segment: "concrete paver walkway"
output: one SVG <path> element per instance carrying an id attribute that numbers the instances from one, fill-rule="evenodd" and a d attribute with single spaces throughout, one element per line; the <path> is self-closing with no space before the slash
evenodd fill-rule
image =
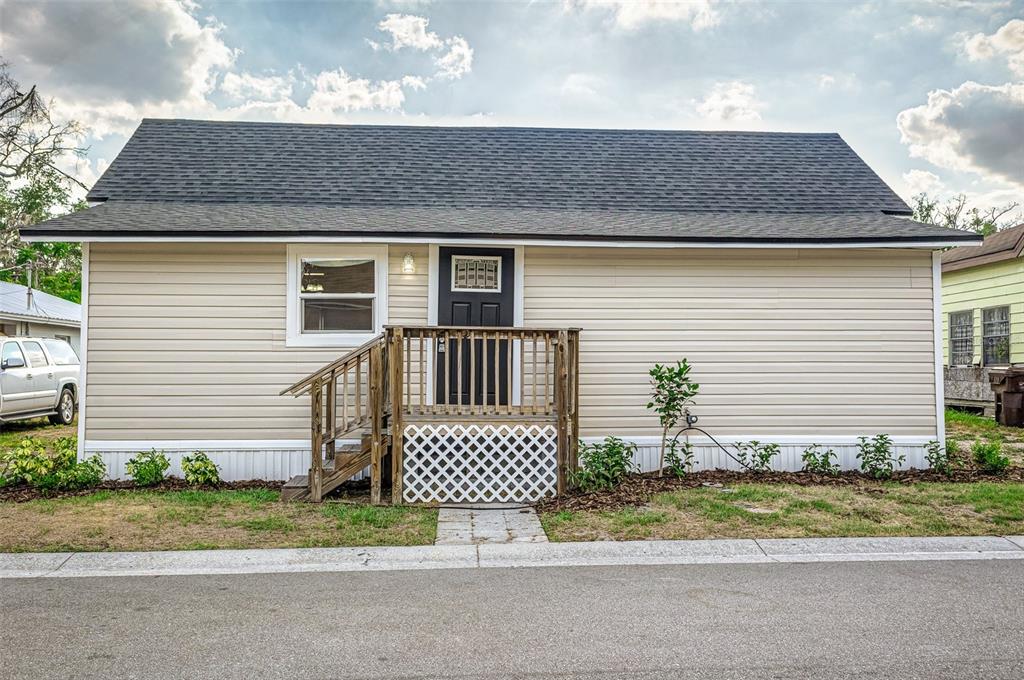
<path id="1" fill-rule="evenodd" d="M 435 545 L 475 545 L 489 543 L 547 543 L 547 538 L 534 510 L 527 506 L 465 506 L 461 507 L 442 507 L 439 511 Z"/>

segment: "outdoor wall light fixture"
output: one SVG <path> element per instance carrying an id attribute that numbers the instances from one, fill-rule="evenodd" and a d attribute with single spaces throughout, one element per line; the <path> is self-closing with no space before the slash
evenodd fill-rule
<path id="1" fill-rule="evenodd" d="M 416 272 L 415 260 L 411 253 L 406 253 L 403 259 L 402 272 L 406 274 L 412 274 Z"/>

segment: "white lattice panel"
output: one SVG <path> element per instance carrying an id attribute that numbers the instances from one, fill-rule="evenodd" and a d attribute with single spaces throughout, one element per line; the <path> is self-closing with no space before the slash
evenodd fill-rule
<path id="1" fill-rule="evenodd" d="M 463 503 L 530 502 L 555 494 L 557 487 L 556 427 L 548 425 L 431 424 L 408 425 L 404 430 L 403 468 L 403 500 L 412 503 Z"/>

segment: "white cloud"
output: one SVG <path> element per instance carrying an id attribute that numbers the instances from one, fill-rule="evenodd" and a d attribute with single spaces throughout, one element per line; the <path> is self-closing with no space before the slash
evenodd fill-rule
<path id="1" fill-rule="evenodd" d="M 340 68 L 335 71 L 320 72 L 313 80 L 314 90 L 307 103 L 308 108 L 315 111 L 339 111 L 346 112 L 370 109 L 399 110 L 404 102 L 404 94 L 401 81 L 386 80 L 374 82 L 360 78 L 353 78 Z"/>
<path id="2" fill-rule="evenodd" d="M 996 178 L 1024 186 L 1024 162 L 1020 153 L 1021 141 L 1024 137 L 1024 83 L 1010 83 L 1000 86 L 991 86 L 969 81 L 952 90 L 936 90 L 929 93 L 927 103 L 901 112 L 897 115 L 897 126 L 901 134 L 901 141 L 908 146 L 911 156 L 925 159 L 939 167 L 974 172 L 986 178 Z"/>
<path id="3" fill-rule="evenodd" d="M 219 89 L 231 99 L 242 100 L 271 101 L 290 97 L 292 93 L 294 78 L 291 74 L 284 76 L 271 75 L 265 76 L 258 76 L 245 72 L 238 74 L 229 71 L 224 76 Z"/>
<path id="4" fill-rule="evenodd" d="M 464 38 L 456 36 L 446 41 L 448 51 L 434 59 L 437 70 L 437 77 L 451 79 L 458 79 L 471 71 L 473 56 L 473 50 Z"/>
<path id="5" fill-rule="evenodd" d="M 1012 19 L 991 35 L 978 32 L 964 41 L 964 50 L 970 61 L 986 61 L 998 55 L 1004 55 L 1012 72 L 1020 76 L 1024 76 L 1024 19 Z"/>
<path id="6" fill-rule="evenodd" d="M 567 98 L 582 99 L 593 99 L 599 97 L 599 89 L 602 84 L 602 80 L 595 75 L 583 73 L 570 73 L 563 81 L 559 89 L 561 95 Z"/>
<path id="7" fill-rule="evenodd" d="M 565 5 L 572 9 L 578 8 L 584 10 L 601 10 L 609 13 L 611 21 L 618 27 L 625 30 L 634 30 L 649 23 L 670 22 L 688 23 L 694 31 L 699 31 L 718 25 L 720 18 L 715 8 L 716 0 L 688 0 L 684 1 L 660 0 L 566 0 Z"/>
<path id="8" fill-rule="evenodd" d="M 443 42 L 437 34 L 427 30 L 429 22 L 427 18 L 413 15 L 395 14 L 388 14 L 378 25 L 378 29 L 391 35 L 390 49 L 398 50 L 407 47 L 424 51 L 443 47 Z"/>
<path id="9" fill-rule="evenodd" d="M 923 193 L 932 194 L 944 190 L 944 183 L 936 174 L 929 171 L 917 169 L 911 169 L 910 171 L 903 173 L 902 178 L 910 197 Z"/>
<path id="10" fill-rule="evenodd" d="M 936 19 L 932 17 L 926 17 L 919 15 L 913 15 L 909 23 L 909 27 L 914 30 L 922 32 L 933 32 L 938 26 Z"/>
<path id="11" fill-rule="evenodd" d="M 366 41 L 375 52 L 384 49 L 395 51 L 405 48 L 434 53 L 435 77 L 452 80 L 459 79 L 471 71 L 473 56 L 473 50 L 465 39 L 458 35 L 443 40 L 436 32 L 428 30 L 429 19 L 419 16 L 404 14 L 389 14 L 377 24 L 379 30 L 390 35 L 391 41 L 387 45 L 371 40 Z"/>
<path id="12" fill-rule="evenodd" d="M 750 121 L 761 120 L 760 111 L 765 105 L 756 98 L 755 86 L 739 81 L 716 82 L 709 93 L 696 106 L 697 113 L 703 118 L 718 121 Z"/>

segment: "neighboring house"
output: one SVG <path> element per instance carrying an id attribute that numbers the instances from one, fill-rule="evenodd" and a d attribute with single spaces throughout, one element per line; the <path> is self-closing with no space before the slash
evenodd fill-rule
<path id="1" fill-rule="evenodd" d="M 943 337 L 945 365 L 945 395 L 948 403 L 957 406 L 981 409 L 993 415 L 995 406 L 989 379 L 990 369 L 1024 363 L 1024 224 L 988 236 L 980 247 L 957 247 L 942 254 L 943 316 Z"/>
<path id="2" fill-rule="evenodd" d="M 53 337 L 67 341 L 74 349 L 76 353 L 80 352 L 81 305 L 37 290 L 31 290 L 25 286 L 14 283 L 0 281 L 0 336 L 15 336 Z"/>
<path id="3" fill-rule="evenodd" d="M 837 134 L 251 124 L 146 119 L 89 193 L 95 207 L 23 229 L 23 238 L 84 242 L 85 387 L 80 421 L 84 454 L 102 454 L 117 475 L 134 451 L 166 450 L 175 462 L 195 449 L 209 451 L 227 478 L 286 478 L 308 472 L 320 480 L 320 456 L 309 459 L 310 445 L 372 428 L 374 471 L 387 440 L 360 414 L 343 413 L 324 380 L 364 401 L 385 341 L 384 404 L 394 471 L 406 497 L 458 487 L 461 461 L 475 456 L 473 483 L 484 486 L 538 479 L 510 497 L 531 498 L 549 492 L 556 419 L 559 455 L 572 448 L 576 433 L 587 442 L 614 435 L 637 443 L 639 462 L 649 470 L 656 461 L 661 431 L 648 408 L 649 368 L 686 357 L 701 388 L 693 410 L 702 428 L 723 442 L 762 440 L 784 446 L 774 465 L 798 469 L 802 450 L 813 443 L 835 449 L 846 467 L 855 465 L 857 436 L 889 433 L 912 465 L 923 466 L 922 445 L 943 438 L 939 248 L 981 242 L 979 237 L 910 221 L 910 210 Z M 376 341 L 306 381 L 329 408 L 318 410 L 311 430 L 310 400 L 279 396 L 280 391 L 394 325 L 384 341 Z M 704 435 L 693 436 L 699 466 L 733 465 Z M 527 466 L 491 469 L 491 457 L 535 457 Z M 578 402 L 572 384 L 562 390 L 565 365 L 579 365 Z M 479 327 L 510 327 L 482 341 Z M 565 345 L 579 327 L 579 345 Z"/>

